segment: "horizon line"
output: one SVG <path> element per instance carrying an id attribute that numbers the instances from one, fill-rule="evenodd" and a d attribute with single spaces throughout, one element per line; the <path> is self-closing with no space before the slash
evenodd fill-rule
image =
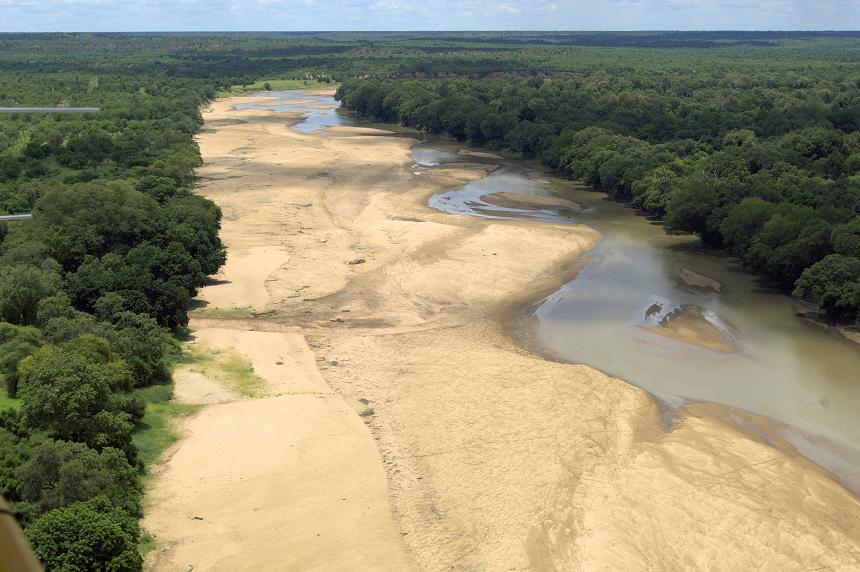
<path id="1" fill-rule="evenodd" d="M 578 30 L 570 29 L 486 29 L 482 30 L 448 29 L 433 29 L 347 30 L 325 29 L 311 30 L 255 30 L 249 29 L 237 30 L 219 29 L 196 30 L 192 29 L 136 30 L 107 30 L 93 31 L 79 30 L 57 31 L 0 31 L 0 35 L 12 35 L 39 34 L 46 35 L 69 34 L 158 34 L 162 33 L 173 34 L 191 33 L 198 34 L 276 33 L 297 34 L 330 33 L 692 33 L 816 33 L 853 33 L 860 34 L 860 29 L 725 29 L 582 29 Z"/>

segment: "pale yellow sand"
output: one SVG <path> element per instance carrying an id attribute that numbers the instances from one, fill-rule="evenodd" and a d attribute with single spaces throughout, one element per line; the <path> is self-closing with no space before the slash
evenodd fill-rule
<path id="1" fill-rule="evenodd" d="M 274 246 L 251 246 L 247 248 L 231 249 L 228 255 L 227 262 L 213 278 L 214 284 L 202 289 L 198 298 L 214 308 L 230 307 L 237 304 L 255 309 L 262 309 L 267 304 L 269 297 L 266 287 L 268 277 L 289 260 L 289 256 L 284 249 Z"/>
<path id="2" fill-rule="evenodd" d="M 174 372 L 175 387 L 173 399 L 176 403 L 196 405 L 204 405 L 236 401 L 242 398 L 241 394 L 222 385 L 215 381 L 208 378 L 200 372 L 192 371 L 189 367 L 179 366 Z"/>
<path id="3" fill-rule="evenodd" d="M 843 328 L 839 328 L 840 333 L 848 340 L 856 344 L 860 345 L 860 333 L 857 329 L 853 328 L 841 327 Z"/>
<path id="4" fill-rule="evenodd" d="M 336 92 L 336 88 L 321 88 L 317 89 L 308 89 L 304 92 L 308 95 L 329 96 L 334 96 Z"/>
<path id="5" fill-rule="evenodd" d="M 311 135 L 287 129 L 283 116 L 237 111 L 224 99 L 203 116 L 218 130 L 198 137 L 205 161 L 199 190 L 224 208 L 223 237 L 233 257 L 221 280 L 249 285 L 209 295 L 208 315 L 191 321 L 200 342 L 243 353 L 268 383 L 268 397 L 210 405 L 182 426 L 186 437 L 166 457 L 151 494 L 144 525 L 157 536 L 158 548 L 147 561 L 156 570 L 362 570 L 419 568 L 429 570 L 764 570 L 857 569 L 860 565 L 860 504 L 827 474 L 804 459 L 762 443 L 700 406 L 664 430 L 657 403 L 646 392 L 587 367 L 554 363 L 529 353 L 511 340 L 502 324 L 515 320 L 517 308 L 567 281 L 578 257 L 598 240 L 597 233 L 585 227 L 451 216 L 425 207 L 427 195 L 481 177 L 487 170 L 471 164 L 411 175 L 408 139 L 367 135 L 367 129 L 333 129 Z M 266 310 L 259 317 L 213 318 L 214 306 Z M 240 259 L 262 251 L 277 253 L 264 270 Z"/>
<path id="6" fill-rule="evenodd" d="M 209 406 L 183 425 L 184 440 L 169 451 L 148 498 L 150 505 L 143 524 L 159 543 L 147 562 L 155 570 L 263 570 L 356 569 L 403 570 L 409 564 L 390 515 L 383 469 L 366 427 L 338 394 L 332 392 L 316 369 L 313 356 L 302 335 L 225 329 L 200 329 L 194 336 L 210 348 L 237 351 L 254 363 L 255 373 L 267 382 L 268 397 L 255 399 L 235 397 Z M 177 397 L 188 404 L 199 386 L 182 375 L 176 377 Z M 216 391 L 209 387 L 198 402 L 210 404 Z"/>

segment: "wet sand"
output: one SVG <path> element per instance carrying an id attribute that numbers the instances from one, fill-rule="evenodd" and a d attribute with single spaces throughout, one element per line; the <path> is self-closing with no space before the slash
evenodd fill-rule
<path id="1" fill-rule="evenodd" d="M 485 151 L 466 149 L 465 148 L 458 150 L 458 154 L 490 159 L 502 159 L 503 157 L 497 154 Z"/>
<path id="2" fill-rule="evenodd" d="M 482 198 L 486 203 L 509 208 L 532 209 L 565 209 L 575 211 L 580 211 L 584 208 L 580 204 L 560 197 L 539 195 L 529 195 L 505 192 L 484 195 Z"/>
<path id="3" fill-rule="evenodd" d="M 710 350 L 726 353 L 735 351 L 734 347 L 725 334 L 705 317 L 699 307 L 694 305 L 687 305 L 670 313 L 662 319 L 658 325 L 653 327 L 642 327 L 647 331 Z"/>
<path id="4" fill-rule="evenodd" d="M 684 284 L 690 287 L 707 291 L 712 291 L 719 294 L 723 285 L 718 281 L 708 276 L 703 275 L 686 268 L 680 268 L 678 271 L 678 277 Z"/>
<path id="5" fill-rule="evenodd" d="M 703 406 L 688 408 L 666 428 L 659 404 L 647 393 L 589 367 L 550 362 L 521 348 L 503 324 L 525 305 L 568 280 L 599 234 L 587 227 L 454 216 L 427 208 L 426 197 L 485 175 L 480 165 L 460 165 L 413 175 L 408 139 L 375 135 L 372 130 L 343 128 L 308 134 L 289 129 L 275 113 L 232 110 L 235 99 L 218 101 L 203 116 L 215 130 L 198 136 L 205 163 L 198 192 L 213 199 L 224 211 L 223 237 L 231 255 L 218 281 L 201 292 L 207 311 L 190 323 L 196 337 L 213 347 L 232 348 L 250 360 L 269 388 L 266 397 L 211 404 L 182 424 L 184 439 L 165 456 L 151 491 L 144 524 L 159 544 L 146 563 L 155 570 L 309 569 L 587 569 L 850 570 L 860 566 L 860 503 L 825 472 L 788 448 L 776 448 Z M 263 312 L 255 318 L 216 311 L 250 307 Z"/>

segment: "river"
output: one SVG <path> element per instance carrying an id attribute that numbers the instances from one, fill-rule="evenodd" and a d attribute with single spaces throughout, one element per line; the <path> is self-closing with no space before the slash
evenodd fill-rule
<path id="1" fill-rule="evenodd" d="M 243 103 L 236 105 L 236 109 L 261 109 L 279 112 L 302 112 L 302 121 L 291 128 L 304 132 L 314 132 L 331 126 L 352 125 L 354 121 L 352 116 L 338 109 L 340 105 L 332 96 L 311 94 L 303 90 L 287 90 L 255 93 L 251 95 L 258 97 L 272 97 L 274 100 Z"/>
<path id="2" fill-rule="evenodd" d="M 834 332 L 797 317 L 801 303 L 772 289 L 738 267 L 734 259 L 703 252 L 692 237 L 668 237 L 658 225 L 600 194 L 535 169 L 526 162 L 461 155 L 451 143 L 431 141 L 413 147 L 414 170 L 419 173 L 444 163 L 466 161 L 499 164 L 500 168 L 465 187 L 430 197 L 428 205 L 456 215 L 588 224 L 604 235 L 574 279 L 530 308 L 522 329 L 527 345 L 555 359 L 592 366 L 644 388 L 672 408 L 690 401 L 722 404 L 776 421 L 769 429 L 832 472 L 857 493 L 860 485 L 860 348 Z M 699 307 L 702 317 L 721 331 L 734 352 L 714 351 L 657 334 L 645 328 L 655 328 L 674 310 L 690 306 Z M 352 117 L 335 109 L 338 104 L 330 96 L 313 96 L 297 91 L 261 94 L 282 98 L 284 105 L 246 103 L 237 107 L 263 107 L 277 111 L 302 111 L 307 119 L 292 128 L 309 131 L 353 123 Z M 583 210 L 501 207 L 487 201 L 486 196 L 501 192 L 562 197 L 580 204 Z M 682 275 L 706 278 L 712 287 L 693 286 Z"/>
<path id="3" fill-rule="evenodd" d="M 428 205 L 456 214 L 496 218 L 530 218 L 544 221 L 589 224 L 604 235 L 574 280 L 535 304 L 527 316 L 529 345 L 558 360 L 590 365 L 645 389 L 673 408 L 689 401 L 720 403 L 782 422 L 771 428 L 807 456 L 827 467 L 855 491 L 860 487 L 860 421 L 860 348 L 838 335 L 797 316 L 804 308 L 800 302 L 771 288 L 739 267 L 734 259 L 701 251 L 697 238 L 667 236 L 658 225 L 598 193 L 553 176 L 537 172 L 521 162 L 491 160 L 502 167 L 463 188 L 431 197 Z M 644 328 L 655 327 L 672 311 L 688 305 L 699 306 L 704 317 L 723 331 L 734 352 L 716 352 L 654 333 Z M 501 192 L 559 196 L 583 205 L 583 212 L 505 208 L 487 202 L 488 195 Z M 415 164 L 427 167 L 466 158 L 436 144 L 414 148 Z M 684 271 L 712 279 L 719 290 L 691 286 L 681 278 Z"/>

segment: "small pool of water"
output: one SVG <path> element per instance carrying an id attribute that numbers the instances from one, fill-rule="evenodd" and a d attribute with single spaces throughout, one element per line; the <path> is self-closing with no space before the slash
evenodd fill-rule
<path id="1" fill-rule="evenodd" d="M 333 126 L 345 126 L 354 125 L 354 118 L 349 114 L 339 110 L 340 103 L 332 96 L 310 94 L 303 90 L 287 90 L 256 93 L 249 96 L 254 97 L 272 97 L 276 99 L 268 101 L 240 103 L 235 105 L 235 109 L 264 109 L 279 112 L 301 112 L 303 120 L 290 128 L 304 132 L 313 132 Z"/>

